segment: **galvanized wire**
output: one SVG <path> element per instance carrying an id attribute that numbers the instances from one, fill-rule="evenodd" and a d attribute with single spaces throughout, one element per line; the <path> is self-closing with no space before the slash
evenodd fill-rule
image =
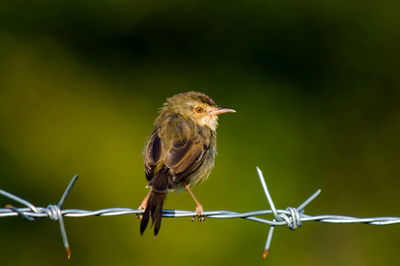
<path id="1" fill-rule="evenodd" d="M 240 213 L 226 210 L 208 211 L 203 212 L 202 215 L 208 218 L 221 219 L 228 219 L 239 218 L 270 225 L 266 243 L 262 257 L 265 258 L 268 254 L 270 247 L 273 233 L 276 226 L 288 226 L 289 229 L 294 230 L 301 226 L 305 222 L 313 221 L 327 223 L 336 223 L 340 224 L 349 223 L 361 223 L 373 225 L 387 225 L 400 224 L 400 217 L 379 217 L 361 218 L 349 216 L 337 215 L 315 215 L 313 216 L 304 214 L 304 208 L 320 194 L 321 190 L 318 190 L 296 208 L 290 207 L 284 209 L 276 209 L 270 193 L 265 182 L 263 174 L 257 166 L 257 172 L 267 199 L 271 209 Z M 91 211 L 92 210 L 70 209 L 62 209 L 62 205 L 79 176 L 74 176 L 66 189 L 57 205 L 49 205 L 46 207 L 37 207 L 31 203 L 17 196 L 0 189 L 0 195 L 8 198 L 25 206 L 26 207 L 17 208 L 11 205 L 7 205 L 6 208 L 0 208 L 0 218 L 5 217 L 19 216 L 27 220 L 32 221 L 38 218 L 47 218 L 53 221 L 58 221 L 60 226 L 60 230 L 67 257 L 71 258 L 71 251 L 68 240 L 64 223 L 63 217 L 73 217 L 77 218 L 91 216 L 114 216 L 136 214 L 142 214 L 145 210 L 126 208 L 109 208 Z M 196 212 L 183 210 L 173 210 L 163 209 L 162 217 L 173 218 L 192 217 L 197 216 Z M 257 217 L 270 214 L 274 216 L 273 220 Z"/>

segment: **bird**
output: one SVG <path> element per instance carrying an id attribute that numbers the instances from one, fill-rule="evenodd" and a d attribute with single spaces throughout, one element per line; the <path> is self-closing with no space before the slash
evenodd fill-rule
<path id="1" fill-rule="evenodd" d="M 213 99 L 201 92 L 191 91 L 177 94 L 167 99 L 154 123 L 154 127 L 143 152 L 144 157 L 145 175 L 148 182 L 148 192 L 138 208 L 145 211 L 139 215 L 140 221 L 140 234 L 143 235 L 151 217 L 154 230 L 154 236 L 158 234 L 161 226 L 162 210 L 167 193 L 171 191 L 181 191 L 185 190 L 190 194 L 196 205 L 196 213 L 200 221 L 204 221 L 205 217 L 201 215 L 203 211 L 203 206 L 192 192 L 192 188 L 207 179 L 213 167 L 216 154 L 216 131 L 218 123 L 218 115 L 226 113 L 235 113 L 236 111 L 230 108 L 217 106 Z"/>

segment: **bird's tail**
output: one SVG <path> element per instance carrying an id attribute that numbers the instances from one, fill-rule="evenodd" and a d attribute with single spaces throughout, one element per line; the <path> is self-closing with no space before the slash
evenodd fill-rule
<path id="1" fill-rule="evenodd" d="M 140 233 L 143 234 L 148 224 L 150 216 L 152 220 L 152 226 L 154 226 L 154 235 L 157 235 L 160 229 L 161 225 L 163 205 L 166 198 L 167 193 L 168 189 L 168 177 L 167 173 L 163 173 L 162 171 L 156 176 L 155 176 L 151 183 L 152 190 L 149 197 L 148 201 L 147 206 L 143 215 L 140 226 Z"/>
<path id="2" fill-rule="evenodd" d="M 166 198 L 166 193 L 160 193 L 153 191 L 151 191 L 147 206 L 143 215 L 140 226 L 140 233 L 143 234 L 148 224 L 150 216 L 152 219 L 152 226 L 154 226 L 154 235 L 157 235 L 160 229 L 161 225 L 162 216 L 162 212 L 164 201 Z"/>

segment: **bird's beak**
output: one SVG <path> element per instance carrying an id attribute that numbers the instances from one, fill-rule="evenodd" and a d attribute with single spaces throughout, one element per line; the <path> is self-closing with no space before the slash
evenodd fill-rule
<path id="1" fill-rule="evenodd" d="M 232 109 L 223 107 L 215 107 L 217 108 L 213 110 L 209 113 L 212 115 L 217 115 L 227 113 L 236 113 L 236 111 Z"/>

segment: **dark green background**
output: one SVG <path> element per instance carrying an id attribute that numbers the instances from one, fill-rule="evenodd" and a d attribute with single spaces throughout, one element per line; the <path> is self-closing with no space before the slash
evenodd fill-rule
<path id="1" fill-rule="evenodd" d="M 65 204 L 65 208 L 96 209 L 110 207 L 137 207 L 146 192 L 141 152 L 157 112 L 166 97 L 188 90 L 200 90 L 212 96 L 218 104 L 236 109 L 238 114 L 222 116 L 220 122 L 216 166 L 209 180 L 195 189 L 206 210 L 228 209 L 241 212 L 269 208 L 256 175 L 255 167 L 260 166 L 264 172 L 276 205 L 281 208 L 296 206 L 318 188 L 322 188 L 322 195 L 306 209 L 308 214 L 338 214 L 364 217 L 379 216 L 399 216 L 400 101 L 400 31 L 399 2 L 329 1 L 197 1 L 32 1 L 17 0 L 0 2 L 0 154 L 1 188 L 21 196 L 39 206 L 56 203 L 72 175 L 79 173 L 81 177 Z M 139 223 L 133 215 L 112 217 L 65 218 L 73 255 L 72 259 L 66 262 L 57 224 L 46 220 L 28 222 L 18 218 L 1 218 L 0 223 L 0 265 L 332 265 L 394 265 L 398 258 L 400 234 L 398 225 L 383 227 L 310 223 L 293 232 L 285 228 L 277 228 L 270 255 L 266 262 L 260 259 L 268 230 L 267 226 L 242 220 L 208 220 L 203 224 L 188 219 L 165 219 L 159 236 L 139 235 Z M 195 209 L 192 200 L 184 193 L 172 193 L 168 198 L 166 208 Z M 0 198 L 1 207 L 11 201 Z"/>

